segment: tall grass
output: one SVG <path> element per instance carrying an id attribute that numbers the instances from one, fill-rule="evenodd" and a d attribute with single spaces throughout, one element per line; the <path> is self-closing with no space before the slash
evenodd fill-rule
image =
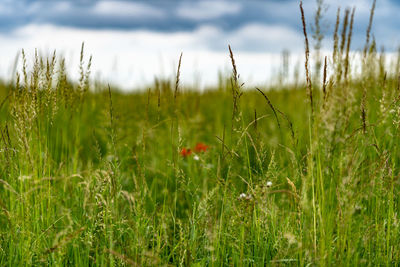
<path id="1" fill-rule="evenodd" d="M 306 45 L 306 84 L 297 88 L 272 88 L 267 91 L 246 87 L 240 79 L 240 56 L 237 61 L 231 46 L 228 55 L 232 62 L 232 76 L 222 80 L 218 89 L 201 92 L 186 90 L 179 84 L 180 72 L 184 70 L 184 57 L 180 57 L 175 81 L 157 80 L 147 92 L 122 93 L 105 85 L 98 85 L 93 91 L 89 82 L 91 59 L 86 59 L 82 46 L 79 83 L 71 82 L 65 70 L 65 60 L 54 55 L 47 59 L 35 56 L 31 68 L 29 59 L 23 56 L 23 66 L 14 84 L 0 84 L 0 266 L 158 266 L 162 265 L 205 266 L 328 265 L 332 266 L 379 265 L 400 265 L 399 180 L 400 101 L 398 67 L 390 70 L 369 40 L 372 26 L 368 26 L 366 47 L 363 51 L 363 66 L 361 75 L 352 75 L 349 54 L 354 13 L 346 9 L 340 35 L 340 9 L 337 14 L 332 58 L 324 57 L 323 82 L 312 82 L 305 16 L 301 7 Z M 193 153 L 181 154 L 183 147 Z"/>

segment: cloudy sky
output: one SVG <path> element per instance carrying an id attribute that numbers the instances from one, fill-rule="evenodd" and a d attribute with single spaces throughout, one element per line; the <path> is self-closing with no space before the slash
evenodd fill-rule
<path id="1" fill-rule="evenodd" d="M 80 43 L 85 42 L 87 56 L 93 55 L 93 77 L 129 89 L 147 84 L 153 80 L 155 76 L 172 77 L 180 53 L 183 52 L 182 78 L 184 84 L 189 85 L 197 83 L 201 86 L 216 83 L 218 71 L 229 71 L 228 43 L 232 46 L 242 78 L 249 84 L 268 84 L 279 69 L 282 51 L 286 49 L 291 52 L 290 66 L 296 65 L 304 48 L 298 0 L 179 0 L 120 0 L 116 1 L 106 0 L 0 0 L 0 77 L 10 78 L 12 74 L 12 66 L 19 51 L 24 48 L 31 60 L 35 47 L 45 56 L 55 49 L 59 54 L 65 56 L 71 73 L 76 76 L 78 69 Z M 322 24 L 326 37 L 324 41 L 324 51 L 330 49 L 337 7 L 341 6 L 343 12 L 346 7 L 356 7 L 353 43 L 351 48 L 356 51 L 363 46 L 372 0 L 325 0 L 326 10 Z M 400 21 L 397 16 L 400 12 L 400 0 L 377 0 L 373 31 L 379 47 L 384 46 L 386 51 L 395 51 L 400 43 Z M 311 25 L 316 7 L 316 0 L 304 0 L 304 7 L 311 37 Z"/>

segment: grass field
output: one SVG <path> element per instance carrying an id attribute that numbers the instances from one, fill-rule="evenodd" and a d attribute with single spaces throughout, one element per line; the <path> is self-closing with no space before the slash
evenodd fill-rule
<path id="1" fill-rule="evenodd" d="M 298 86 L 279 86 L 265 90 L 247 87 L 239 77 L 240 64 L 236 65 L 236 56 L 231 50 L 232 74 L 213 89 L 201 92 L 183 88 L 179 82 L 180 72 L 184 70 L 184 54 L 175 80 L 157 80 L 149 90 L 123 93 L 105 85 L 89 83 L 90 61 L 82 52 L 80 81 L 76 83 L 70 81 L 64 67 L 64 61 L 56 57 L 44 59 L 37 56 L 29 68 L 26 59 L 14 82 L 0 84 L 0 266 L 158 266 L 169 265 L 192 266 L 313 266 L 395 266 L 400 264 L 399 196 L 400 192 L 400 91 L 399 87 L 400 57 L 389 67 L 384 53 L 378 53 L 373 41 L 368 39 L 364 51 L 359 52 L 362 58 L 361 72 L 357 75 L 350 71 L 353 65 L 349 52 L 351 37 L 352 17 L 348 10 L 335 34 L 332 54 L 321 64 L 321 80 L 312 75 L 309 59 L 305 63 L 306 83 Z"/>

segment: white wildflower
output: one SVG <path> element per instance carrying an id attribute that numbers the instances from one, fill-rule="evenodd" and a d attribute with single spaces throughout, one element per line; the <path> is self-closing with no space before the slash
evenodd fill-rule
<path id="1" fill-rule="evenodd" d="M 272 182 L 270 181 L 269 180 L 266 184 L 266 185 L 268 188 L 272 186 Z"/>
<path id="2" fill-rule="evenodd" d="M 199 161 L 200 159 L 198 155 L 194 155 L 193 159 L 196 161 Z"/>
<path id="3" fill-rule="evenodd" d="M 251 200 L 253 198 L 251 194 L 248 194 L 242 193 L 240 194 L 238 199 L 241 200 Z"/>

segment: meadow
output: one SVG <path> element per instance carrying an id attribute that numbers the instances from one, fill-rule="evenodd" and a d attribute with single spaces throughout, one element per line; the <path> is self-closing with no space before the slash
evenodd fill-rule
<path id="1" fill-rule="evenodd" d="M 56 56 L 44 58 L 37 55 L 32 59 L 22 57 L 23 65 L 12 82 L 1 82 L 0 90 L 0 266 L 168 266 L 396 266 L 400 264 L 400 224 L 399 220 L 400 168 L 400 57 L 387 60 L 385 52 L 379 53 L 370 33 L 373 11 L 368 28 L 365 48 L 357 53 L 361 56 L 361 71 L 355 75 L 350 49 L 354 13 L 348 9 L 338 14 L 331 55 L 321 59 L 319 76 L 312 66 L 306 24 L 303 17 L 306 44 L 305 83 L 294 85 L 280 85 L 266 89 L 248 87 L 240 77 L 240 56 L 235 55 L 233 46 L 226 50 L 232 62 L 232 75 L 222 78 L 216 87 L 201 91 L 180 85 L 180 72 L 184 71 L 184 53 L 180 59 L 175 78 L 170 80 L 157 79 L 148 90 L 122 92 L 106 84 L 92 83 L 90 79 L 91 60 L 82 49 L 79 82 L 71 81 L 65 69 L 65 60 Z"/>

